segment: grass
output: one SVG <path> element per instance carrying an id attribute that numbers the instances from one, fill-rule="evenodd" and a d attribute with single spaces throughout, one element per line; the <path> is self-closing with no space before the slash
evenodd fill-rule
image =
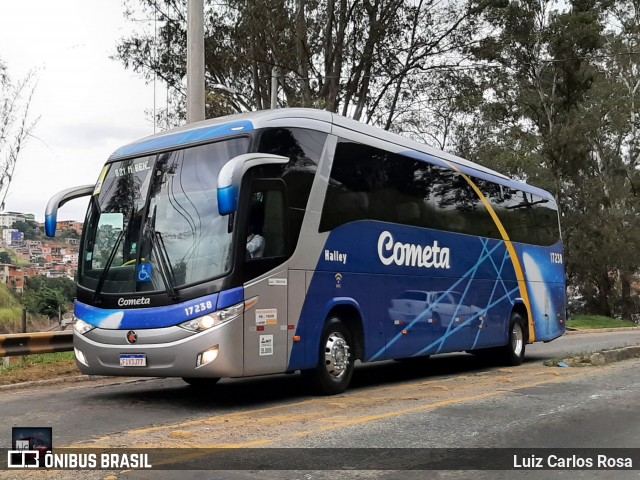
<path id="1" fill-rule="evenodd" d="M 571 318 L 567 322 L 567 327 L 577 329 L 592 329 L 613 328 L 636 327 L 636 325 L 632 322 L 603 316 L 589 315 L 579 315 Z"/>
<path id="2" fill-rule="evenodd" d="M 0 307 L 0 323 L 8 322 L 11 323 L 20 323 L 22 318 L 22 307 Z"/>
<path id="3" fill-rule="evenodd" d="M 43 354 L 25 356 L 21 359 L 18 357 L 10 357 L 9 365 L 0 364 L 0 385 L 3 385 L 35 380 L 65 376 L 76 375 L 79 373 L 75 363 L 73 352 L 61 352 L 57 353 Z"/>
<path id="4" fill-rule="evenodd" d="M 0 307 L 0 335 L 22 332 L 22 308 L 4 308 Z M 41 332 L 50 331 L 58 328 L 58 324 L 57 319 L 51 320 L 43 316 L 35 316 L 29 315 L 27 323 L 27 332 Z"/>
<path id="5" fill-rule="evenodd" d="M 0 333 L 11 332 L 21 325 L 22 311 L 22 306 L 16 298 L 11 293 L 5 284 L 0 284 Z"/>
<path id="6" fill-rule="evenodd" d="M 74 360 L 74 352 L 58 352 L 54 353 L 39 354 L 24 356 L 22 360 L 18 365 L 22 365 L 26 366 L 31 365 L 43 365 L 54 364 L 66 361 Z M 0 367 L 0 372 L 3 368 L 5 367 Z"/>
<path id="7" fill-rule="evenodd" d="M 9 289 L 6 284 L 0 284 L 0 305 L 4 307 L 21 307 L 20 303 L 13 295 Z"/>

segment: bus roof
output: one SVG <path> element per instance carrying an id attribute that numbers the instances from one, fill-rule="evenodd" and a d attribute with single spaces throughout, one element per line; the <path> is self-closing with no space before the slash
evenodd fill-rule
<path id="1" fill-rule="evenodd" d="M 273 127 L 310 127 L 330 133 L 339 128 L 366 135 L 377 139 L 457 165 L 465 170 L 469 169 L 479 173 L 481 177 L 499 179 L 505 181 L 500 183 L 511 184 L 548 198 L 553 199 L 551 194 L 543 190 L 520 181 L 516 181 L 501 173 L 478 164 L 388 131 L 323 110 L 306 108 L 285 108 L 236 114 L 197 122 L 143 138 L 118 149 L 109 157 L 109 161 L 142 155 L 178 147 L 203 143 L 216 138 L 239 134 L 262 128 Z"/>

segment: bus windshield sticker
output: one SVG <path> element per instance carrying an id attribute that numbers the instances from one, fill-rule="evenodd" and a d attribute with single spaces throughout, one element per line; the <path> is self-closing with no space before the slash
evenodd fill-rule
<path id="1" fill-rule="evenodd" d="M 126 165 L 122 167 L 116 168 L 114 172 L 116 177 L 121 177 L 127 175 L 129 175 L 147 170 L 151 168 L 147 159 L 146 161 L 140 162 L 134 164 Z"/>
<path id="2" fill-rule="evenodd" d="M 102 186 L 105 178 L 109 169 L 109 165 L 105 165 L 103 168 L 95 187 L 93 194 L 94 196 L 99 194 L 101 191 Z"/>
<path id="3" fill-rule="evenodd" d="M 273 335 L 272 334 L 268 335 L 260 335 L 259 356 L 273 355 Z"/>
<path id="4" fill-rule="evenodd" d="M 277 325 L 277 309 L 256 309 L 256 316 L 255 323 L 257 326 L 272 325 Z"/>
<path id="5" fill-rule="evenodd" d="M 143 283 L 152 281 L 153 269 L 152 264 L 148 263 L 143 263 L 138 265 L 137 274 L 137 281 Z"/>

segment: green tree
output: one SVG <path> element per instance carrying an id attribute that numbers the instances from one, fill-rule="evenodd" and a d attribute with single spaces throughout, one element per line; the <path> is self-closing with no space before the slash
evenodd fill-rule
<path id="1" fill-rule="evenodd" d="M 28 220 L 26 221 L 18 221 L 14 222 L 11 228 L 13 228 L 23 233 L 26 240 L 34 240 L 40 237 L 40 231 L 37 223 L 33 221 Z"/>
<path id="2" fill-rule="evenodd" d="M 494 2 L 485 10 L 484 19 L 494 33 L 471 50 L 484 68 L 477 72 L 484 100 L 473 110 L 478 121 L 464 131 L 464 140 L 458 144 L 461 154 L 553 191 L 560 203 L 569 279 L 572 284 L 593 294 L 595 313 L 612 315 L 614 278 L 611 274 L 618 260 L 612 254 L 619 244 L 618 229 L 613 229 L 612 195 L 616 179 L 611 156 L 598 155 L 596 139 L 601 139 L 609 117 L 605 113 L 612 96 L 599 63 L 605 44 L 604 23 L 608 4 L 595 0 L 575 0 L 559 4 L 549 1 L 526 0 L 519 2 Z"/>
<path id="3" fill-rule="evenodd" d="M 37 291 L 32 299 L 31 310 L 35 313 L 41 314 L 51 318 L 66 313 L 67 309 L 66 304 L 66 299 L 60 291 L 45 287 Z"/>
<path id="4" fill-rule="evenodd" d="M 407 90 L 415 90 L 415 80 L 458 62 L 459 53 L 474 31 L 474 20 L 482 5 L 471 6 L 467 0 L 440 2 L 433 0 L 330 0 L 326 2 L 315 0 L 259 0 L 251 1 L 229 0 L 225 2 L 205 2 L 205 24 L 206 116 L 210 118 L 224 114 L 269 107 L 273 67 L 279 70 L 278 83 L 283 93 L 279 99 L 279 105 L 323 108 L 389 129 L 400 122 L 415 99 Z M 168 125 L 183 117 L 184 79 L 186 68 L 186 12 L 184 0 L 130 0 L 127 15 L 136 19 L 140 10 L 159 21 L 157 44 L 154 35 L 139 32 L 119 42 L 116 56 L 123 64 L 151 80 L 156 75 L 167 84 L 171 94 L 174 118 L 165 118 L 160 122 Z"/>
<path id="5" fill-rule="evenodd" d="M 592 202 L 590 216 L 603 216 L 597 223 L 605 233 L 598 234 L 607 238 L 606 263 L 602 264 L 599 271 L 599 281 L 586 277 L 595 292 L 601 296 L 604 289 L 617 312 L 628 320 L 637 308 L 638 298 L 632 298 L 631 287 L 634 273 L 640 268 L 640 252 L 637 247 L 637 240 L 640 236 L 640 131 L 638 123 L 640 119 L 640 27 L 638 23 L 640 16 L 640 1 L 618 1 L 612 5 L 611 15 L 599 65 L 601 73 L 594 85 L 592 98 L 586 115 L 599 125 L 592 139 L 595 184 L 590 196 Z M 592 223 L 579 227 L 584 238 Z"/>
<path id="6" fill-rule="evenodd" d="M 25 280 L 25 292 L 37 292 L 44 289 L 49 289 L 57 291 L 64 297 L 67 302 L 73 302 L 76 294 L 76 286 L 75 282 L 65 277 L 52 278 L 40 275 L 28 278 Z"/>

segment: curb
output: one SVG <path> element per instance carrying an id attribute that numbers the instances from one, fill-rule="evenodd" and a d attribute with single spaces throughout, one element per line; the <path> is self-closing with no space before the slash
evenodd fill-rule
<path id="1" fill-rule="evenodd" d="M 118 380 L 118 383 L 132 383 L 161 377 L 121 377 L 111 376 L 83 375 L 79 375 L 53 378 L 49 379 L 37 380 L 16 383 L 4 385 L 0 385 L 0 392 L 7 391 L 24 389 L 34 387 L 54 385 L 68 383 L 76 383 L 92 381 L 96 382 L 108 380 Z"/>
<path id="2" fill-rule="evenodd" d="M 596 333 L 615 332 L 624 331 L 635 331 L 640 330 L 640 327 L 628 327 L 612 328 L 590 329 L 571 329 L 568 326 L 566 332 L 565 330 L 565 335 L 581 334 Z"/>
<path id="3" fill-rule="evenodd" d="M 640 357 L 640 345 L 636 345 L 617 349 L 609 350 L 593 353 L 590 357 L 591 365 L 598 366 L 618 362 L 636 357 Z"/>
<path id="4" fill-rule="evenodd" d="M 588 366 L 593 366 L 597 367 L 630 359 L 640 358 L 640 345 L 634 345 L 607 350 L 603 350 L 591 353 L 587 353 L 564 357 L 559 362 L 558 358 L 544 361 L 543 364 L 548 367 L 557 367 L 568 368 Z"/>
<path id="5" fill-rule="evenodd" d="M 97 378 L 85 375 L 75 375 L 77 376 L 59 377 L 48 379 L 27 381 L 3 385 L 0 385 L 0 391 L 4 391 L 24 388 L 31 387 L 44 386 L 61 383 L 74 383 L 92 380 L 97 380 Z"/>

